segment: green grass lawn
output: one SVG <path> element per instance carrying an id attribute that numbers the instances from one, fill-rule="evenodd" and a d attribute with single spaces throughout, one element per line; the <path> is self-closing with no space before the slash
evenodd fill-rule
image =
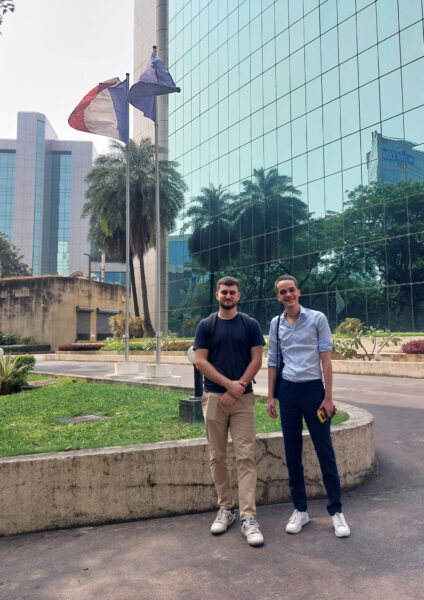
<path id="1" fill-rule="evenodd" d="M 69 378 L 58 378 L 58 383 L 37 389 L 0 397 L 0 456 L 11 456 L 36 453 L 125 445 L 191 438 L 205 437 L 204 423 L 182 424 L 178 418 L 180 398 L 187 397 L 187 393 L 182 393 L 116 384 L 105 384 L 76 381 Z M 280 430 L 279 420 L 271 420 L 266 413 L 266 403 L 260 400 L 256 405 L 256 421 L 258 434 Z M 91 414 L 110 416 L 109 420 L 77 423 L 60 423 L 61 418 L 80 416 Z M 347 414 L 341 413 L 334 418 L 335 423 L 347 419 Z"/>

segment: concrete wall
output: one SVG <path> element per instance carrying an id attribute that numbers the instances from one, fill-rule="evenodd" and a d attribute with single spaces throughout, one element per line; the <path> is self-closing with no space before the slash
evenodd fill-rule
<path id="1" fill-rule="evenodd" d="M 56 528 L 97 524 L 120 520 L 129 520 L 209 510 L 216 507 L 216 495 L 209 471 L 209 449 L 205 439 L 197 439 L 113 448 L 13 457 L 0 459 L 0 536 Z M 333 439 L 343 488 L 348 488 L 359 484 L 374 468 L 373 416 L 365 410 L 338 403 L 338 408 L 350 413 L 350 420 L 333 428 Z M 276 503 L 289 500 L 288 478 L 284 460 L 282 437 L 280 433 L 258 435 L 256 449 L 258 480 L 256 497 L 258 504 Z M 319 467 L 309 434 L 304 432 L 304 458 L 306 483 L 310 497 L 322 496 L 324 492 Z M 234 483 L 236 479 L 234 455 L 230 444 L 229 462 Z"/>
<path id="2" fill-rule="evenodd" d="M 19 335 L 30 335 L 39 343 L 50 344 L 52 349 L 56 349 L 61 344 L 74 342 L 76 338 L 76 324 L 77 318 L 76 307 L 93 308 L 90 321 L 90 332 L 95 336 L 96 328 L 96 308 L 121 311 L 125 309 L 125 290 L 121 285 L 102 283 L 80 278 L 74 278 L 55 276 L 42 276 L 40 277 L 25 277 L 5 279 L 0 279 L 0 332 L 5 333 L 15 333 Z"/>

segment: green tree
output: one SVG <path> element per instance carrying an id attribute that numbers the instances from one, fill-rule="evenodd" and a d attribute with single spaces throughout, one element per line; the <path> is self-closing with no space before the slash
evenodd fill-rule
<path id="1" fill-rule="evenodd" d="M 189 251 L 192 256 L 205 271 L 209 272 L 209 305 L 212 306 L 214 302 L 216 273 L 222 268 L 229 264 L 230 256 L 230 233 L 232 226 L 231 214 L 235 197 L 224 190 L 220 184 L 217 188 L 211 183 L 209 187 L 203 187 L 199 196 L 195 197 L 186 214 L 192 231 L 189 241 Z"/>
<path id="2" fill-rule="evenodd" d="M 263 300 L 266 296 L 266 275 L 268 267 L 275 271 L 275 263 L 286 246 L 289 251 L 287 255 L 292 257 L 292 241 L 290 227 L 296 224 L 304 224 L 308 218 L 308 210 L 306 205 L 300 198 L 301 192 L 293 186 L 291 178 L 285 175 L 279 175 L 277 168 L 265 172 L 265 168 L 254 169 L 253 178 L 242 182 L 242 189 L 236 209 L 236 217 L 240 225 L 240 236 L 243 241 L 252 238 L 253 263 L 259 263 L 255 270 L 258 274 L 254 317 L 262 323 L 264 304 Z M 300 230 L 297 234 L 299 240 L 301 235 Z"/>
<path id="3" fill-rule="evenodd" d="M 3 17 L 8 11 L 10 12 L 14 12 L 15 8 L 14 3 L 14 1 L 10 0 L 0 0 L 0 24 L 1 26 L 3 21 Z M 1 36 L 1 31 L 0 34 Z"/>
<path id="4" fill-rule="evenodd" d="M 145 335 L 150 337 L 154 333 L 151 321 L 147 295 L 147 287 L 143 259 L 148 250 L 156 245 L 155 224 L 155 178 L 154 147 L 149 138 L 143 138 L 138 144 L 131 140 L 129 144 L 130 166 L 130 246 L 133 253 L 139 260 L 145 330 Z M 107 223 L 107 233 L 111 234 L 119 229 L 125 232 L 126 149 L 120 144 L 113 141 L 110 153 L 97 158 L 94 168 L 87 176 L 89 187 L 87 191 L 88 202 L 84 205 L 83 214 L 90 215 L 90 235 L 95 233 L 97 215 L 103 225 Z M 177 169 L 177 163 L 165 160 L 159 160 L 160 188 L 160 218 L 163 229 L 169 232 L 173 230 L 179 212 L 183 206 L 186 185 Z"/>
<path id="5" fill-rule="evenodd" d="M 5 277 L 26 276 L 31 275 L 28 265 L 22 262 L 23 256 L 19 252 L 18 248 L 14 244 L 10 243 L 5 234 L 0 231 L 0 277 Z"/>

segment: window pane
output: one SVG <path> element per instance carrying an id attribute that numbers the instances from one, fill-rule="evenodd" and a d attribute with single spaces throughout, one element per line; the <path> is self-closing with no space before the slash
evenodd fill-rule
<path id="1" fill-rule="evenodd" d="M 356 90 L 355 91 L 341 97 L 340 101 L 341 109 L 341 130 L 343 136 L 358 130 L 359 128 L 359 109 L 358 94 Z"/>
<path id="2" fill-rule="evenodd" d="M 378 82 L 373 82 L 360 88 L 360 99 L 361 121 L 361 127 L 366 127 L 378 122 L 380 119 L 379 94 Z"/>
<path id="3" fill-rule="evenodd" d="M 377 78 L 378 76 L 378 58 L 377 47 L 375 46 L 359 55 L 358 59 L 359 73 L 359 85 L 362 85 Z"/>
<path id="4" fill-rule="evenodd" d="M 324 72 L 328 70 L 337 65 L 338 61 L 338 51 L 337 32 L 337 28 L 335 28 L 322 35 L 321 38 L 322 42 L 321 47 L 322 57 L 322 71 Z"/>
<path id="5" fill-rule="evenodd" d="M 331 101 L 339 96 L 339 71 L 338 66 L 323 75 L 322 78 L 323 102 L 325 103 Z"/>
<path id="6" fill-rule="evenodd" d="M 358 13 L 357 18 L 358 47 L 358 52 L 360 52 L 377 43 L 376 26 L 376 15 L 375 6 L 373 3 L 372 5 Z"/>
<path id="7" fill-rule="evenodd" d="M 318 109 L 314 111 L 307 114 L 307 139 L 308 149 L 312 149 L 318 146 L 322 145 L 323 141 L 322 122 L 322 109 Z"/>
<path id="8" fill-rule="evenodd" d="M 402 68 L 402 69 L 404 104 L 404 109 L 408 110 L 417 106 L 423 104 L 423 92 L 422 83 L 424 80 L 424 59 L 421 59 Z"/>
<path id="9" fill-rule="evenodd" d="M 421 5 L 420 0 L 399 0 L 399 20 L 400 28 L 402 29 L 415 22 L 422 18 L 422 9 Z"/>
<path id="10" fill-rule="evenodd" d="M 357 52 L 357 46 L 356 23 L 355 17 L 353 16 L 339 25 L 339 39 L 343 41 L 339 46 L 340 58 L 340 62 L 343 62 L 355 55 Z"/>
<path id="11" fill-rule="evenodd" d="M 380 76 L 385 74 L 395 69 L 399 68 L 400 62 L 399 36 L 395 35 L 390 38 L 379 44 L 378 48 L 379 58 L 379 62 Z"/>
<path id="12" fill-rule="evenodd" d="M 352 90 L 358 87 L 358 72 L 357 61 L 356 57 L 340 65 L 340 93 L 343 94 Z"/>
<path id="13" fill-rule="evenodd" d="M 423 24 L 422 21 L 400 32 L 401 53 L 402 65 L 419 58 L 423 56 L 424 51 L 423 30 Z"/>
<path id="14" fill-rule="evenodd" d="M 336 139 L 340 137 L 340 103 L 338 99 L 328 104 L 323 107 L 324 125 L 324 143 L 327 143 Z"/>
<path id="15" fill-rule="evenodd" d="M 394 34 L 398 29 L 398 19 L 397 0 L 377 0 L 377 17 L 378 35 L 378 39 L 382 40 Z"/>
<path id="16" fill-rule="evenodd" d="M 385 76 L 380 79 L 381 109 L 381 119 L 383 120 L 391 117 L 401 112 L 402 110 L 402 88 L 401 84 L 400 69 Z"/>

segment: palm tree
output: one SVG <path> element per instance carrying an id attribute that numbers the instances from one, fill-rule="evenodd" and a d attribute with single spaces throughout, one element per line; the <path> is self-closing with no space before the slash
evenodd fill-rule
<path id="1" fill-rule="evenodd" d="M 255 318 L 260 321 L 263 303 L 261 300 L 265 298 L 265 273 L 266 263 L 276 259 L 275 253 L 278 246 L 277 231 L 290 227 L 295 224 L 305 222 L 308 215 L 307 206 L 298 198 L 301 194 L 293 185 L 290 177 L 283 175 L 279 175 L 277 169 L 272 169 L 266 172 L 263 168 L 253 170 L 253 178 L 242 182 L 243 187 L 236 209 L 236 216 L 240 223 L 240 231 L 241 239 L 246 239 L 252 237 L 254 254 L 259 264 L 258 300 L 255 307 Z M 275 239 L 271 236 L 275 232 Z"/>
<path id="2" fill-rule="evenodd" d="M 130 168 L 130 248 L 132 253 L 139 258 L 144 318 L 145 334 L 150 337 L 154 332 L 151 321 L 148 303 L 147 290 L 143 258 L 149 249 L 156 246 L 155 225 L 155 180 L 154 147 L 149 138 L 142 138 L 139 144 L 131 140 L 129 144 Z M 95 237 L 99 220 L 100 226 L 110 237 L 121 236 L 125 229 L 125 193 L 126 155 L 125 148 L 117 142 L 112 142 L 111 152 L 96 159 L 95 168 L 86 176 L 89 187 L 86 194 L 89 200 L 84 207 L 83 214 L 90 214 L 90 235 Z M 159 160 L 160 186 L 160 214 L 161 224 L 164 230 L 172 232 L 177 216 L 183 205 L 186 186 L 177 169 L 177 164 L 166 160 Z"/>
<path id="3" fill-rule="evenodd" d="M 201 267 L 209 272 L 209 303 L 212 307 L 215 289 L 215 273 L 229 262 L 229 241 L 232 222 L 231 215 L 232 203 L 235 199 L 230 193 L 223 190 L 220 184 L 217 188 L 211 183 L 209 187 L 202 187 L 200 195 L 194 198 L 186 214 L 188 221 L 186 228 L 190 226 L 192 231 L 189 241 L 189 251 L 191 255 L 196 257 Z"/>

